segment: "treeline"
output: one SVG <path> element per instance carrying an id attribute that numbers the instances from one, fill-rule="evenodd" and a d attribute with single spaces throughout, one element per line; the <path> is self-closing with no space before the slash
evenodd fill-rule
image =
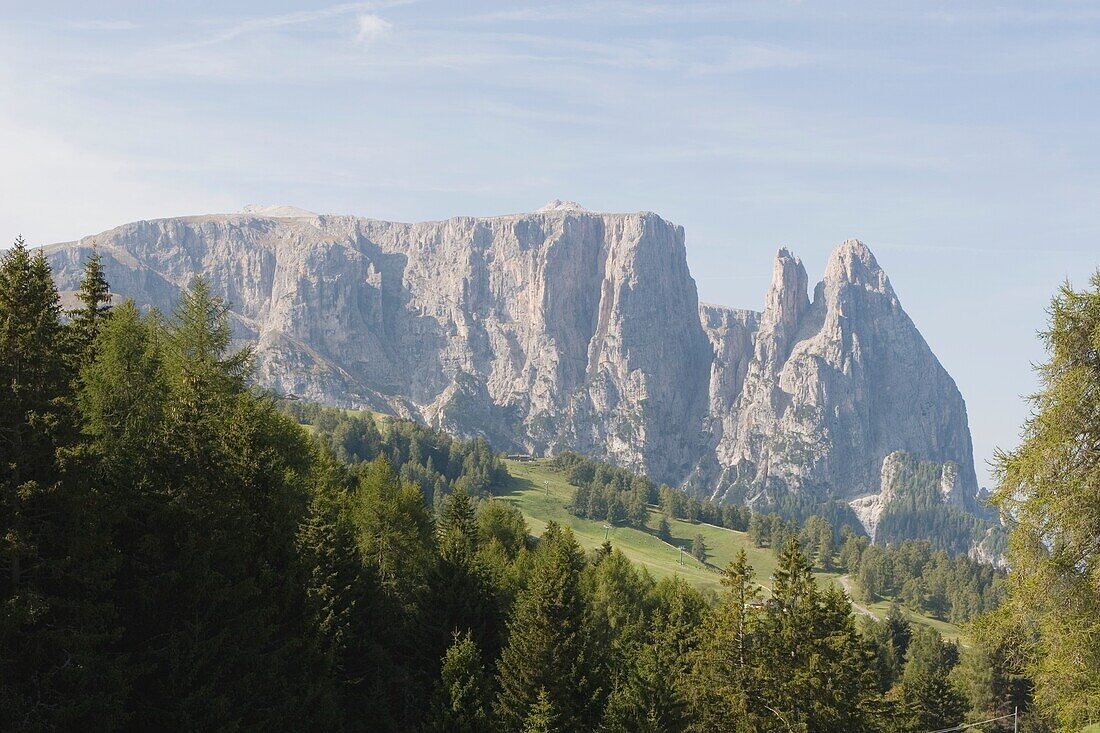
<path id="1" fill-rule="evenodd" d="M 1007 544 L 998 526 L 988 518 L 976 516 L 962 509 L 944 502 L 940 489 L 943 466 L 937 462 L 923 461 L 909 455 L 902 455 L 895 462 L 894 490 L 896 495 L 884 508 L 877 524 L 875 535 L 877 544 L 892 545 L 908 540 L 928 540 L 932 545 L 932 549 L 945 551 L 953 556 L 968 553 L 971 547 L 984 539 L 991 528 L 995 529 L 996 541 L 985 548 L 994 556 L 1003 553 Z"/>
<path id="2" fill-rule="evenodd" d="M 353 412 L 314 403 L 283 399 L 278 402 L 281 409 L 321 437 L 338 460 L 353 466 L 384 456 L 398 470 L 402 480 L 419 485 L 427 503 L 435 505 L 454 490 L 460 490 L 471 496 L 479 496 L 508 479 L 508 474 L 499 454 L 483 439 L 463 440 L 429 428 L 412 421 L 393 417 L 379 418 L 366 411 Z"/>
<path id="3" fill-rule="evenodd" d="M 750 514 L 747 507 L 700 500 L 664 484 L 658 485 L 647 477 L 567 450 L 549 461 L 551 467 L 564 473 L 568 481 L 576 488 L 569 510 L 574 515 L 589 519 L 644 528 L 648 520 L 647 505 L 657 505 L 665 517 L 705 523 L 742 531 L 746 529 Z"/>
<path id="4" fill-rule="evenodd" d="M 1003 597 L 1001 582 L 1004 574 L 961 553 L 953 557 L 930 540 L 904 540 L 893 545 L 871 544 L 865 534 L 858 533 L 846 522 L 838 526 L 834 521 L 847 519 L 851 513 L 840 510 L 832 502 L 816 506 L 823 514 L 813 514 L 814 506 L 790 496 L 780 501 L 782 512 L 756 513 L 745 507 L 700 500 L 665 485 L 657 485 L 647 477 L 569 451 L 552 458 L 548 465 L 562 472 L 576 489 L 569 511 L 583 518 L 646 529 L 649 517 L 646 505 L 655 506 L 661 515 L 655 532 L 662 540 L 671 541 L 670 519 L 700 522 L 747 532 L 755 547 L 772 549 L 777 555 L 794 539 L 815 569 L 850 573 L 855 581 L 853 590 L 861 601 L 897 600 L 912 610 L 960 624 L 996 608 Z M 700 534 L 692 541 L 691 553 L 702 562 L 708 561 L 705 540 Z"/>
<path id="5" fill-rule="evenodd" d="M 592 731 L 685 730 L 920 731 L 956 725 L 968 706 L 1003 698 L 993 675 L 960 687 L 942 664 L 924 663 L 907 678 L 919 647 L 893 648 L 904 670 L 887 688 L 874 637 L 859 632 L 843 592 L 819 587 L 797 542 L 786 544 L 764 599 L 743 554 L 725 570 L 722 593 L 712 607 L 682 579 L 654 580 L 608 545 L 586 555 L 568 530 L 551 523 L 534 544 L 519 512 L 499 500 L 477 500 L 456 483 L 435 512 L 416 482 L 402 480 L 385 453 L 352 465 L 338 459 L 329 439 L 303 428 L 249 386 L 249 352 L 232 352 L 226 308 L 200 279 L 184 296 L 172 317 L 141 313 L 129 300 L 111 309 L 98 258 L 90 259 L 81 292 L 83 307 L 65 324 L 47 263 L 20 243 L 0 261 L 0 539 L 0 730 L 77 730 Z"/>
<path id="6" fill-rule="evenodd" d="M 894 599 L 915 610 L 959 624 L 972 620 L 981 614 L 995 610 L 1004 600 L 1004 573 L 985 563 L 975 561 L 964 555 L 951 558 L 944 550 L 933 550 L 933 544 L 925 540 L 908 540 L 893 546 L 872 545 L 857 549 L 863 543 L 856 541 L 855 546 L 845 557 L 846 567 L 856 580 L 865 600 Z"/>
<path id="7" fill-rule="evenodd" d="M 1003 573 L 992 566 L 959 554 L 953 558 L 947 552 L 933 549 L 933 544 L 926 540 L 907 540 L 895 545 L 870 544 L 869 539 L 845 525 L 838 531 L 823 517 L 811 517 L 803 524 L 784 521 L 778 514 L 754 515 L 750 519 L 748 534 L 755 547 L 771 547 L 778 552 L 793 537 L 818 569 L 847 572 L 856 580 L 853 589 L 860 600 L 875 601 L 882 599 L 896 600 L 915 611 L 961 624 L 995 609 L 1003 599 Z"/>

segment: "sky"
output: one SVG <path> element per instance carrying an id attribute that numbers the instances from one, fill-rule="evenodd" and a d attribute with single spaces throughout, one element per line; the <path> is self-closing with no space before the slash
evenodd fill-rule
<path id="1" fill-rule="evenodd" d="M 849 236 L 866 241 L 886 270 L 903 304 L 967 399 L 980 483 L 992 485 L 986 465 L 995 449 L 1015 446 L 1036 382 L 1032 366 L 1045 358 L 1039 338 L 1051 296 L 1064 280 L 1083 288 L 1100 261 L 1100 5 L 1094 2 L 844 2 L 602 2 L 460 2 L 122 1 L 68 2 L 0 0 L 0 242 L 22 234 L 32 245 L 64 241 L 139 219 L 236 210 L 249 203 L 287 203 L 315 211 L 408 221 L 532 211 L 553 198 L 573 199 L 596 211 L 655 211 L 685 227 L 689 260 L 702 301 L 760 309 L 777 248 L 784 245 L 803 258 L 812 282 L 821 277 L 830 250 Z"/>

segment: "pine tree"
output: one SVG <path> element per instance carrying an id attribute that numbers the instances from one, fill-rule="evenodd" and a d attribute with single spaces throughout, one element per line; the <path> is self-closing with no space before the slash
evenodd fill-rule
<path id="1" fill-rule="evenodd" d="M 426 730 L 442 733 L 481 733 L 491 728 L 487 685 L 480 652 L 469 633 L 462 635 L 456 633 L 452 644 L 443 657 L 441 677 L 436 694 L 435 703 Z"/>
<path id="2" fill-rule="evenodd" d="M 758 698 L 759 660 L 755 628 L 760 610 L 756 607 L 760 597 L 753 570 L 748 563 L 743 549 L 723 572 L 722 584 L 725 589 L 719 604 L 708 616 L 698 630 L 699 646 L 692 655 L 692 666 L 686 685 L 694 718 L 693 730 L 704 730 L 752 731 L 758 723 L 754 716 L 752 701 Z"/>
<path id="3" fill-rule="evenodd" d="M 93 246 L 92 252 L 85 264 L 84 274 L 77 295 L 82 306 L 69 313 L 70 319 L 69 330 L 73 337 L 74 347 L 79 363 L 89 363 L 94 357 L 94 344 L 101 326 L 111 309 L 109 287 L 102 263 L 102 258 L 97 248 Z"/>
<path id="4" fill-rule="evenodd" d="M 79 450 L 76 413 L 73 406 L 71 360 L 60 319 L 59 297 L 43 252 L 30 253 L 20 238 L 0 261 L 0 567 L 0 705 L 0 729 L 31 730 L 118 725 L 124 683 L 117 660 L 107 649 L 116 629 L 115 612 L 109 596 L 109 582 L 115 567 L 104 528 L 104 505 L 90 480 L 87 457 Z"/>
<path id="5" fill-rule="evenodd" d="M 586 731 L 595 725 L 597 712 L 590 707 L 596 681 L 590 676 L 596 662 L 591 658 L 586 626 L 584 604 L 579 591 L 579 575 L 584 564 L 583 556 L 570 531 L 551 522 L 544 532 L 527 585 L 516 600 L 508 628 L 508 641 L 499 663 L 499 693 L 494 710 L 503 731 L 522 731 L 533 706 L 550 705 L 559 720 L 557 731 Z"/>

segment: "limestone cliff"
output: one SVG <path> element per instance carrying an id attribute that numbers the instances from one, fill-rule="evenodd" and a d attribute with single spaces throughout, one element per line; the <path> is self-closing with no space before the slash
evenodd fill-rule
<path id="1" fill-rule="evenodd" d="M 318 401 L 395 412 L 463 435 L 482 434 L 502 449 L 547 453 L 569 448 L 606 458 L 711 496 L 762 502 L 783 490 L 870 504 L 883 488 L 884 459 L 895 451 L 954 467 L 942 475 L 941 492 L 948 501 L 972 510 L 977 486 L 963 398 L 904 311 L 881 268 L 865 245 L 852 239 L 835 250 L 811 300 L 802 261 L 782 249 L 776 259 L 773 282 L 761 313 L 700 304 L 686 261 L 683 229 L 651 213 L 600 214 L 557 200 L 537 213 L 409 224 L 312 213 L 291 207 L 251 207 L 240 213 L 144 221 L 47 249 L 61 290 L 75 290 L 86 253 L 97 243 L 114 292 L 166 311 L 195 275 L 203 274 L 231 306 L 236 335 L 257 345 L 259 382 L 273 389 Z"/>
<path id="2" fill-rule="evenodd" d="M 321 216 L 290 207 L 250 208 L 240 214 L 192 217 L 133 223 L 76 243 L 51 247 L 50 256 L 61 289 L 75 289 L 88 248 L 97 243 L 114 291 L 166 310 L 197 273 L 205 275 L 232 307 L 238 338 L 257 343 L 259 381 L 276 390 L 323 402 L 396 412 L 460 434 L 483 434 L 500 448 L 545 453 L 573 447 L 670 480 L 687 473 L 700 455 L 712 356 L 699 319 L 696 287 L 687 269 L 683 230 L 653 214 L 593 214 L 565 201 L 534 214 L 407 224 L 340 216 Z"/>
<path id="3" fill-rule="evenodd" d="M 858 240 L 847 240 L 831 254 L 823 280 L 815 287 L 812 302 L 807 296 L 807 276 L 800 260 L 780 249 L 742 388 L 732 407 L 712 401 L 712 413 L 723 417 L 712 432 L 716 463 L 723 468 L 721 476 L 710 484 L 712 493 L 755 501 L 767 498 L 769 490 L 795 489 L 822 498 L 839 498 L 865 505 L 886 488 L 887 456 L 898 451 L 945 466 L 942 482 L 943 499 L 972 511 L 977 508 L 973 453 L 963 398 L 908 316 L 870 250 Z"/>

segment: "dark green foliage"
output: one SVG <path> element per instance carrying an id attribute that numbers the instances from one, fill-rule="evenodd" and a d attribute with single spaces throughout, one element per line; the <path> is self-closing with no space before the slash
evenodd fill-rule
<path id="1" fill-rule="evenodd" d="M 73 341 L 73 352 L 81 365 L 86 364 L 94 358 L 95 341 L 100 328 L 111 309 L 110 302 L 111 298 L 100 255 L 98 249 L 94 248 L 85 265 L 85 271 L 77 295 L 82 306 L 68 313 L 71 319 L 69 327 Z"/>
<path id="2" fill-rule="evenodd" d="M 814 581 L 809 564 L 792 538 L 781 555 L 773 580 L 772 597 L 759 618 L 759 664 L 762 672 L 761 699 L 755 703 L 757 717 L 762 721 L 770 719 L 773 727 L 777 718 L 792 726 L 803 725 L 811 731 L 851 731 L 870 726 L 871 704 L 879 695 L 870 651 L 855 629 L 849 605 L 841 592 L 832 588 L 823 590 Z"/>
<path id="3" fill-rule="evenodd" d="M 570 483 L 576 487 L 570 510 L 574 515 L 595 520 L 605 520 L 613 524 L 625 523 L 633 527 L 644 528 L 648 520 L 647 505 L 657 504 L 665 516 L 695 522 L 703 522 L 742 531 L 748 526 L 750 512 L 747 508 L 698 500 L 663 484 L 659 487 L 647 478 L 627 470 L 589 459 L 576 453 L 567 451 L 555 457 L 550 463 L 551 467 L 564 472 Z"/>
<path id="4" fill-rule="evenodd" d="M 657 488 L 649 479 L 624 469 L 593 461 L 573 452 L 564 452 L 553 459 L 549 465 L 565 473 L 570 483 L 577 487 L 570 509 L 577 516 L 619 524 L 625 523 L 637 527 L 644 527 L 648 518 L 647 504 L 657 502 Z"/>
<path id="5" fill-rule="evenodd" d="M 563 730 L 560 726 L 559 717 L 546 689 L 540 689 L 535 702 L 530 707 L 523 724 L 521 733 L 556 733 Z"/>
<path id="6" fill-rule="evenodd" d="M 199 279 L 167 322 L 155 313 L 143 317 L 129 300 L 107 312 L 102 272 L 89 262 L 85 306 L 66 328 L 45 260 L 19 244 L 0 262 L 0 503 L 0 726 L 5 730 L 222 730 L 465 731 L 902 730 L 957 718 L 960 704 L 986 711 L 1027 696 L 1004 644 L 967 656 L 955 672 L 956 648 L 928 635 L 913 635 L 899 608 L 858 635 L 845 596 L 815 584 L 806 552 L 820 568 L 838 563 L 910 603 L 973 607 L 962 581 L 986 582 L 971 566 L 913 542 L 883 551 L 844 527 L 837 533 L 828 513 L 806 515 L 801 521 L 701 502 L 632 474 L 572 455 L 560 459 L 599 518 L 641 525 L 653 503 L 667 512 L 657 532 L 670 538 L 669 516 L 745 529 L 781 554 L 770 599 L 764 601 L 743 553 L 725 572 L 723 594 L 712 605 L 678 576 L 657 582 L 608 543 L 585 555 L 568 530 L 551 523 L 536 543 L 514 506 L 486 495 L 505 474 L 500 458 L 482 441 L 460 441 L 411 423 L 272 399 L 249 387 L 251 354 L 233 348 L 225 304 Z M 692 551 L 705 561 L 706 546 L 700 533 Z"/>
<path id="7" fill-rule="evenodd" d="M 940 489 L 943 466 L 935 462 L 918 460 L 912 456 L 905 454 L 898 457 L 894 464 L 897 472 L 893 482 L 897 495 L 884 508 L 876 529 L 876 541 L 886 546 L 909 540 L 924 540 L 930 542 L 933 550 L 942 550 L 952 555 L 966 554 L 973 544 L 982 540 L 995 525 L 988 516 L 976 516 L 958 507 L 944 502 Z"/>
<path id="8" fill-rule="evenodd" d="M 693 539 L 691 550 L 691 555 L 704 564 L 707 560 L 707 549 L 704 536 L 700 533 L 696 533 Z"/>
<path id="9" fill-rule="evenodd" d="M 755 575 L 742 550 L 725 571 L 722 581 L 725 591 L 718 604 L 707 616 L 697 630 L 698 645 L 691 653 L 689 671 L 686 677 L 686 694 L 690 697 L 694 720 L 693 730 L 704 731 L 716 730 L 749 731 L 753 729 L 751 705 L 760 696 L 759 639 L 755 626 L 760 612 L 760 592 L 755 580 Z"/>
<path id="10" fill-rule="evenodd" d="M 672 541 L 671 528 L 667 516 L 662 514 L 661 518 L 658 525 L 657 536 L 663 541 L 669 543 Z"/>
<path id="11" fill-rule="evenodd" d="M 455 633 L 452 644 L 444 655 L 434 705 L 424 731 L 443 733 L 483 733 L 491 729 L 490 703 L 488 691 L 488 679 L 484 669 L 480 652 L 469 634 L 462 635 Z"/>
<path id="12" fill-rule="evenodd" d="M 1031 683 L 1022 672 L 1022 665 L 1013 657 L 1011 647 L 1007 640 L 997 640 L 986 626 L 988 622 L 984 620 L 977 624 L 969 646 L 960 649 L 960 661 L 950 674 L 950 678 L 955 687 L 966 699 L 969 710 L 967 719 L 980 720 L 1013 714 L 1016 709 L 1027 710 L 1031 705 Z"/>
<path id="13" fill-rule="evenodd" d="M 910 641 L 906 654 L 907 660 L 901 682 L 900 699 L 911 730 L 934 730 L 951 727 L 960 724 L 968 707 L 965 696 L 950 682 L 949 674 L 958 662 L 958 647 L 954 644 L 945 642 L 935 630 L 921 626 Z"/>
<path id="14" fill-rule="evenodd" d="M 598 669 L 589 628 L 585 625 L 585 605 L 580 592 L 580 575 L 584 565 L 584 558 L 570 531 L 551 523 L 542 537 L 527 586 L 518 596 L 508 626 L 508 640 L 499 664 L 499 694 L 494 710 L 503 731 L 521 731 L 542 694 L 557 718 L 557 731 L 579 731 L 591 729 L 598 720 L 596 701 L 599 690 L 595 674 Z"/>
<path id="15" fill-rule="evenodd" d="M 856 556 L 848 555 L 843 562 L 856 564 L 854 575 L 867 599 L 891 598 L 899 600 L 910 608 L 958 623 L 962 623 L 996 607 L 1002 598 L 1001 581 L 1004 575 L 992 567 L 963 556 L 952 559 L 943 551 L 933 552 L 931 543 L 924 541 L 905 541 L 895 547 L 869 546 Z"/>
<path id="16" fill-rule="evenodd" d="M 483 439 L 461 440 L 410 421 L 396 418 L 379 418 L 366 411 L 355 413 L 300 401 L 284 400 L 280 406 L 301 423 L 312 427 L 319 433 L 342 461 L 356 465 L 384 455 L 406 483 L 417 483 L 428 504 L 434 504 L 438 498 L 460 486 L 471 497 L 479 497 L 508 478 L 500 457 Z M 385 420 L 385 431 L 379 429 L 380 420 Z"/>
<path id="17" fill-rule="evenodd" d="M 498 544 L 510 560 L 514 560 L 527 543 L 527 527 L 521 513 L 510 504 L 490 498 L 481 504 L 477 513 L 477 522 L 480 541 L 484 544 Z"/>
<path id="18" fill-rule="evenodd" d="M 43 730 L 78 727 L 91 720 L 110 726 L 122 721 L 121 701 L 126 687 L 118 657 L 108 651 L 118 632 L 117 614 L 110 602 L 110 578 L 116 563 L 105 528 L 109 507 L 89 474 L 89 458 L 79 444 L 78 420 L 73 399 L 70 342 L 60 320 L 59 297 L 41 251 L 31 255 L 21 240 L 0 259 L 0 728 L 7 730 Z"/>
<path id="19" fill-rule="evenodd" d="M 613 731 L 683 731 L 690 721 L 689 703 L 680 683 L 687 671 L 688 654 L 694 642 L 693 630 L 702 619 L 703 607 L 698 595 L 681 581 L 663 581 L 648 592 L 652 611 L 648 621 L 641 628 L 635 626 L 630 633 L 618 635 L 628 643 L 619 643 L 619 649 L 626 653 L 621 656 L 621 666 L 611 665 L 618 672 L 604 712 L 603 728 Z"/>

